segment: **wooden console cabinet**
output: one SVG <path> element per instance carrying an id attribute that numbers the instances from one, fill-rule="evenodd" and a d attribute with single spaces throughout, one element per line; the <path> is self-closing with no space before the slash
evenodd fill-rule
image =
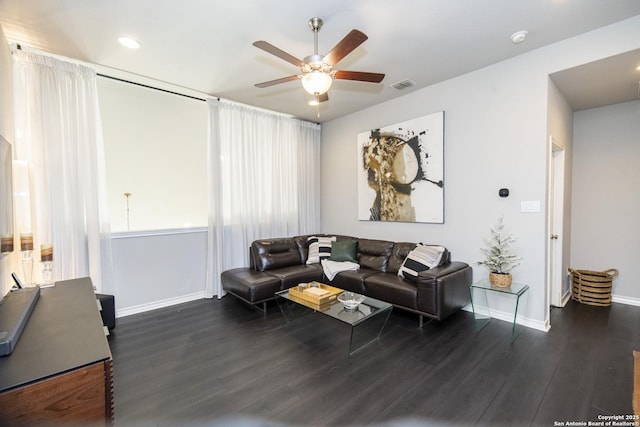
<path id="1" fill-rule="evenodd" d="M 55 287 L 41 289 L 40 297 L 12 353 L 7 356 L 0 357 L 0 425 L 55 425 L 62 424 L 96 426 L 103 426 L 113 423 L 113 385 L 111 353 L 105 335 L 92 284 L 89 278 L 57 282 Z"/>

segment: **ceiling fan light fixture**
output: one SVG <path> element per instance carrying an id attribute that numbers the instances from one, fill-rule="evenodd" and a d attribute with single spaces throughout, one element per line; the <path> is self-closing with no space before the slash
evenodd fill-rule
<path id="1" fill-rule="evenodd" d="M 332 79 L 330 75 L 326 73 L 319 71 L 313 71 L 304 75 L 301 80 L 304 88 L 307 92 L 313 95 L 318 95 L 326 93 L 330 88 L 332 84 Z"/>

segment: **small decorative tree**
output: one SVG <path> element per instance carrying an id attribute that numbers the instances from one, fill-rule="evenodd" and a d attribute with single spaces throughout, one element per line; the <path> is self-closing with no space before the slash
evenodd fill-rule
<path id="1" fill-rule="evenodd" d="M 511 253 L 510 248 L 512 243 L 518 238 L 511 233 L 503 234 L 504 230 L 503 217 L 501 216 L 496 225 L 491 227 L 491 233 L 489 239 L 484 239 L 486 247 L 480 249 L 485 256 L 484 261 L 478 261 L 477 264 L 485 266 L 490 270 L 490 282 L 496 286 L 507 287 L 511 285 L 512 280 L 511 273 L 512 269 L 519 265 L 522 258 Z"/>

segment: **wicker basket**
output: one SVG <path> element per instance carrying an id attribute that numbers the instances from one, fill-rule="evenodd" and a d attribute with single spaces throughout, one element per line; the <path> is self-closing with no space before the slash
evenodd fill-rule
<path id="1" fill-rule="evenodd" d="M 612 278 L 618 275 L 618 269 L 610 269 L 603 272 L 599 272 L 586 270 L 576 270 L 569 268 L 572 281 L 572 299 L 584 304 L 599 306 L 609 306 L 611 303 Z"/>
<path id="2" fill-rule="evenodd" d="M 494 286 L 503 288 L 510 287 L 512 283 L 512 275 L 510 274 L 502 274 L 490 272 L 490 283 Z"/>

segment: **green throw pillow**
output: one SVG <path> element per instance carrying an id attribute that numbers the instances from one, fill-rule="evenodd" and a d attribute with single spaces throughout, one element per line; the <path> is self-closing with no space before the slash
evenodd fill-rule
<path id="1" fill-rule="evenodd" d="M 340 241 L 332 242 L 331 251 L 331 255 L 329 259 L 335 261 L 346 261 L 357 262 L 357 240 L 346 240 Z"/>

